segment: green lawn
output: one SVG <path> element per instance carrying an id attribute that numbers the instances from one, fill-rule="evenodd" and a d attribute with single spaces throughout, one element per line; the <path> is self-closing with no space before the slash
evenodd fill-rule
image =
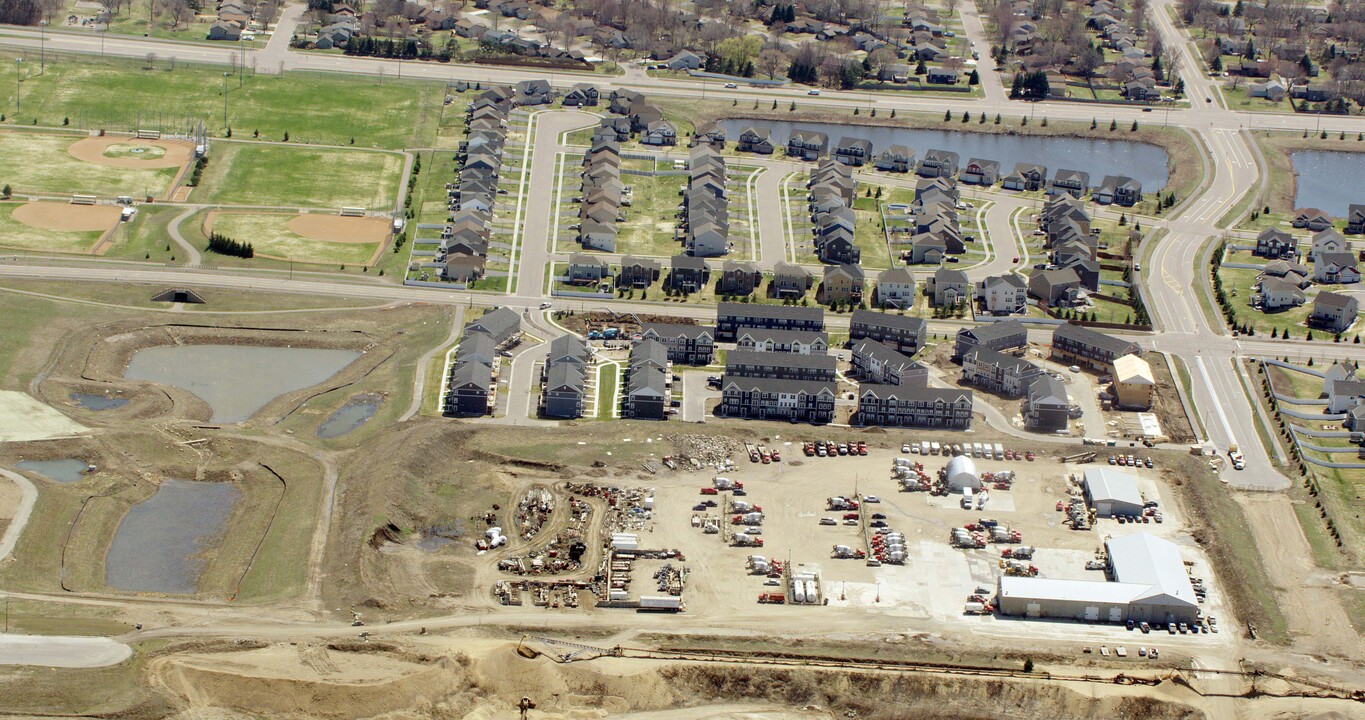
<path id="1" fill-rule="evenodd" d="M 1245 86 L 1234 89 L 1225 84 L 1222 88 L 1222 93 L 1228 109 L 1235 111 L 1260 111 L 1269 112 L 1292 113 L 1293 108 L 1288 101 L 1272 102 L 1264 98 L 1258 98 L 1250 97 Z"/>
<path id="2" fill-rule="evenodd" d="M 1302 339 L 1309 330 L 1304 323 L 1311 312 L 1313 301 L 1317 294 L 1323 290 L 1340 290 L 1340 287 L 1312 285 L 1304 290 L 1306 299 L 1303 305 L 1271 313 L 1252 308 L 1250 303 L 1254 293 L 1253 286 L 1257 283 L 1258 270 L 1224 267 L 1219 268 L 1219 275 L 1222 279 L 1224 290 L 1232 304 L 1237 324 L 1250 323 L 1258 335 L 1270 335 L 1272 331 L 1282 336 L 1289 331 L 1295 339 Z M 1315 339 L 1330 340 L 1332 336 L 1323 330 L 1314 333 Z M 1232 296 L 1234 289 L 1238 295 Z"/>
<path id="3" fill-rule="evenodd" d="M 182 212 L 182 208 L 170 205 L 157 205 L 139 205 L 137 214 L 131 222 L 121 223 L 116 230 L 111 243 L 105 253 L 105 257 L 125 259 L 147 260 L 164 263 L 173 262 L 172 258 L 184 262 L 183 250 L 171 241 L 167 228 L 171 220 Z"/>
<path id="4" fill-rule="evenodd" d="M 281 140 L 287 131 L 292 142 L 395 148 L 431 145 L 443 116 L 461 113 L 468 94 L 443 107 L 444 83 L 368 78 L 297 71 L 281 75 L 252 75 L 249 69 L 243 76 L 227 79 L 227 123 L 238 137 L 250 137 L 259 130 L 261 139 Z M 21 114 L 8 113 L 11 122 L 57 126 L 67 121 L 75 128 L 126 131 L 138 128 L 178 132 L 202 121 L 212 136 L 224 136 L 224 67 L 172 62 L 174 47 L 169 45 L 151 70 L 144 60 L 103 59 L 92 55 L 48 57 L 45 74 L 37 74 L 31 53 L 24 53 Z M 15 52 L 0 53 L 0 107 L 14 108 Z"/>
<path id="5" fill-rule="evenodd" d="M 29 226 L 13 218 L 12 214 L 15 208 L 20 207 L 21 203 L 2 203 L 0 207 L 0 247 L 35 252 L 71 253 L 82 254 L 88 253 L 101 235 L 101 231 L 78 232 L 51 230 Z"/>
<path id="6" fill-rule="evenodd" d="M 597 418 L 601 420 L 612 420 L 616 402 L 616 393 L 621 369 L 618 364 L 605 364 L 600 368 L 597 404 Z"/>
<path id="7" fill-rule="evenodd" d="M 176 172 L 175 168 L 163 169 L 142 169 L 109 167 L 79 160 L 69 154 L 67 148 L 85 136 L 80 134 L 70 134 L 0 131 L 0 181 L 11 186 L 16 194 L 28 192 L 65 194 L 76 193 L 107 195 L 161 195 L 166 191 Z"/>
<path id="8" fill-rule="evenodd" d="M 286 227 L 286 223 L 295 216 L 291 214 L 222 212 L 215 214 L 212 229 L 231 238 L 251 242 L 257 254 L 299 262 L 357 265 L 367 263 L 377 248 L 378 243 L 349 243 L 316 241 L 293 233 Z"/>
<path id="9" fill-rule="evenodd" d="M 334 208 L 352 206 L 376 210 L 391 209 L 402 171 L 403 159 L 398 154 L 370 151 L 220 142 L 214 146 L 212 156 L 199 186 L 192 194 L 192 201 L 205 203 L 291 207 Z"/>
<path id="10" fill-rule="evenodd" d="M 618 224 L 617 252 L 626 255 L 669 257 L 676 255 L 681 251 L 681 243 L 673 239 L 677 222 L 676 211 L 683 198 L 677 192 L 686 182 L 686 176 L 643 177 L 645 176 L 622 176 L 622 181 L 633 189 L 631 206 L 622 208 L 626 215 L 626 221 Z M 572 250 L 576 233 L 566 228 L 561 230 L 559 245 Z M 574 178 L 567 178 L 565 182 L 564 194 L 568 197 L 577 196 Z"/>

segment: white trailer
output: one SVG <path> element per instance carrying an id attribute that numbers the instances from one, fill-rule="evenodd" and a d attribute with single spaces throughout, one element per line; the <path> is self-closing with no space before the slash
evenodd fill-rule
<path id="1" fill-rule="evenodd" d="M 1004 449 L 1002 443 L 994 443 L 994 460 L 1004 460 L 1005 458 Z"/>

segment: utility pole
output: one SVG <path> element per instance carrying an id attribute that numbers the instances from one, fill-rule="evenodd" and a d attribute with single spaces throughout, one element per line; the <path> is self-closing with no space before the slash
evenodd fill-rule
<path id="1" fill-rule="evenodd" d="M 21 71 L 23 59 L 20 57 L 15 59 L 16 65 L 16 113 L 20 112 L 21 104 Z"/>
<path id="2" fill-rule="evenodd" d="M 228 112 L 227 81 L 230 74 L 229 72 L 223 72 L 223 79 L 222 90 L 224 107 L 223 114 L 223 126 L 225 131 L 228 129 Z"/>
<path id="3" fill-rule="evenodd" d="M 40 75 L 45 74 L 45 29 L 48 24 L 48 20 L 40 20 Z"/>

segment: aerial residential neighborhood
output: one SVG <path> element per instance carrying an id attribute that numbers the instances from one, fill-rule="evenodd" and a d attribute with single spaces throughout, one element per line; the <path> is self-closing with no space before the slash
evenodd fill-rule
<path id="1" fill-rule="evenodd" d="M 7 4 L 1 8 L 0 171 L 0 714 L 16 717 L 207 718 L 1356 718 L 1365 692 L 1365 519 L 1365 349 L 1365 183 L 1361 9 L 1349 2 L 774 0 L 746 3 L 592 0 L 137 2 Z"/>

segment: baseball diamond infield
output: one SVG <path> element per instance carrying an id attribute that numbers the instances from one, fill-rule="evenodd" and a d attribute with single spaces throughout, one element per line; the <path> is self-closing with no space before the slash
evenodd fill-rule
<path id="1" fill-rule="evenodd" d="M 80 160 L 110 167 L 152 169 L 181 167 L 191 161 L 193 154 L 193 144 L 184 140 L 156 140 L 106 136 L 81 139 L 68 147 L 68 154 Z M 138 157 L 145 152 L 146 157 Z"/>
<path id="2" fill-rule="evenodd" d="M 214 210 L 207 213 L 203 224 L 205 234 L 215 231 L 231 238 L 252 243 L 257 256 L 303 262 L 326 263 L 373 264 L 389 236 L 390 222 L 387 218 L 347 217 L 322 214 L 293 215 L 280 213 L 257 213 Z"/>
<path id="3" fill-rule="evenodd" d="M 73 232 L 96 231 L 107 231 L 119 221 L 121 209 L 114 205 L 78 205 L 56 202 L 29 202 L 15 208 L 11 214 L 14 219 L 26 225 L 42 229 Z"/>

